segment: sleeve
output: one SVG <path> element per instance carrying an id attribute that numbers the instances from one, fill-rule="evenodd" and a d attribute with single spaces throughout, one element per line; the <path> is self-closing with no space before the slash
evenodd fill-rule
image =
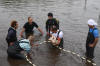
<path id="1" fill-rule="evenodd" d="M 12 42 L 16 40 L 15 38 L 14 40 L 15 36 L 13 30 L 10 30 L 8 34 L 7 39 L 9 42 Z"/>
<path id="2" fill-rule="evenodd" d="M 63 38 L 63 33 L 62 30 L 59 34 L 59 38 Z"/>
<path id="3" fill-rule="evenodd" d="M 38 27 L 37 23 L 35 23 L 34 21 L 34 25 L 37 29 Z"/>
<path id="4" fill-rule="evenodd" d="M 12 37 L 13 35 L 13 30 L 10 30 L 8 34 L 8 37 Z"/>
<path id="5" fill-rule="evenodd" d="M 48 19 L 46 22 L 46 28 L 45 26 L 47 33 L 48 31 Z"/>
<path id="6" fill-rule="evenodd" d="M 93 33 L 95 38 L 98 38 L 99 36 L 99 31 L 98 30 L 94 30 L 94 32 Z"/>

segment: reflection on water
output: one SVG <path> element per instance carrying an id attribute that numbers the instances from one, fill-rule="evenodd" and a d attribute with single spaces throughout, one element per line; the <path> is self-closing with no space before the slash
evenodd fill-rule
<path id="1" fill-rule="evenodd" d="M 7 60 L 7 52 L 6 54 L 7 45 L 5 41 L 5 37 L 7 33 L 7 30 L 10 24 L 10 21 L 13 20 L 17 20 L 19 24 L 18 35 L 19 37 L 19 32 L 20 32 L 23 25 L 27 20 L 27 17 L 32 16 L 34 20 L 40 27 L 44 32 L 45 33 L 45 22 L 47 18 L 47 13 L 49 12 L 53 12 L 55 17 L 60 21 L 60 27 L 61 29 L 64 33 L 64 48 L 69 50 L 74 51 L 78 53 L 82 56 L 84 56 L 85 50 L 85 43 L 88 30 L 88 28 L 87 23 L 86 23 L 88 19 L 93 18 L 97 21 L 98 20 L 98 24 L 100 25 L 100 15 L 98 19 L 98 17 L 98 16 L 100 13 L 100 0 L 0 0 L 0 37 L 1 44 L 0 45 L 0 58 L 4 58 L 5 59 L 0 59 L 1 65 L 2 66 L 29 66 L 29 65 L 26 61 L 20 60 L 16 60 L 9 58 Z M 41 46 L 32 48 L 32 62 L 38 66 L 93 66 L 90 64 L 84 64 L 81 59 L 75 56 L 68 53 L 65 53 L 54 48 L 48 43 L 47 44 L 39 45 Z M 45 35 L 44 36 L 40 36 L 39 32 L 35 29 L 35 42 L 33 43 L 37 43 L 41 42 L 45 40 Z M 97 66 L 99 66 L 100 61 L 100 53 L 97 52 L 100 52 L 100 47 L 99 42 L 95 53 L 96 59 L 94 60 L 97 64 Z"/>
<path id="2" fill-rule="evenodd" d="M 86 11 L 87 5 L 87 0 L 85 0 L 85 4 L 84 8 Z"/>
<path id="3" fill-rule="evenodd" d="M 7 60 L 9 62 L 10 66 L 22 66 L 27 65 L 25 66 L 30 65 L 24 60 L 19 59 L 21 60 L 18 59 L 13 59 L 8 57 Z"/>
<path id="4" fill-rule="evenodd" d="M 100 15 L 99 13 L 98 20 L 99 21 L 97 21 L 100 28 Z"/>

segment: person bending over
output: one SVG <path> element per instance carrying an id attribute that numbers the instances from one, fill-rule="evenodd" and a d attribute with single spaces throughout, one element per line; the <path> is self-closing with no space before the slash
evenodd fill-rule
<path id="1" fill-rule="evenodd" d="M 56 27 L 57 26 L 52 26 L 50 34 L 51 37 L 49 39 L 55 47 L 56 46 L 57 46 L 63 49 L 63 32 Z"/>
<path id="2" fill-rule="evenodd" d="M 28 39 L 18 40 L 20 41 L 14 42 L 14 44 L 8 47 L 7 52 L 9 57 L 20 59 L 25 59 L 24 52 L 23 54 L 24 50 L 27 54 L 28 58 L 31 58 L 30 53 L 31 48 L 36 45 L 33 44 L 34 37 L 33 39 L 33 36 L 29 36 Z"/>

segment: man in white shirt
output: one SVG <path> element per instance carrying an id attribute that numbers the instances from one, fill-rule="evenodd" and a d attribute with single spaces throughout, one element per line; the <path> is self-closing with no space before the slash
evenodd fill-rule
<path id="1" fill-rule="evenodd" d="M 52 26 L 51 31 L 50 33 L 52 38 L 54 38 L 50 41 L 52 41 L 53 45 L 58 46 L 61 48 L 63 48 L 63 33 L 60 29 L 59 31 L 56 26 Z M 50 40 L 50 39 L 49 38 L 49 40 Z"/>

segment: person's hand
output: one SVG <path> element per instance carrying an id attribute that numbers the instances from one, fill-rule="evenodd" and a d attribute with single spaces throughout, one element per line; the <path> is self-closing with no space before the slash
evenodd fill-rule
<path id="1" fill-rule="evenodd" d="M 31 44 L 32 47 L 34 47 L 34 44 Z"/>
<path id="2" fill-rule="evenodd" d="M 41 32 L 42 36 L 44 35 L 43 31 L 42 34 Z"/>
<path id="3" fill-rule="evenodd" d="M 51 37 L 47 40 L 52 41 L 54 39 Z"/>
<path id="4" fill-rule="evenodd" d="M 47 33 L 47 37 L 48 36 L 52 37 L 52 33 L 51 35 L 48 31 Z"/>
<path id="5" fill-rule="evenodd" d="M 39 46 L 39 44 L 35 44 L 35 46 Z"/>
<path id="6" fill-rule="evenodd" d="M 20 34 L 20 38 L 24 37 L 22 36 L 24 35 Z"/>
<path id="7" fill-rule="evenodd" d="M 94 44 L 89 44 L 89 47 L 94 47 Z"/>
<path id="8" fill-rule="evenodd" d="M 33 44 L 30 46 L 34 47 L 35 46 L 39 46 L 39 44 Z"/>

